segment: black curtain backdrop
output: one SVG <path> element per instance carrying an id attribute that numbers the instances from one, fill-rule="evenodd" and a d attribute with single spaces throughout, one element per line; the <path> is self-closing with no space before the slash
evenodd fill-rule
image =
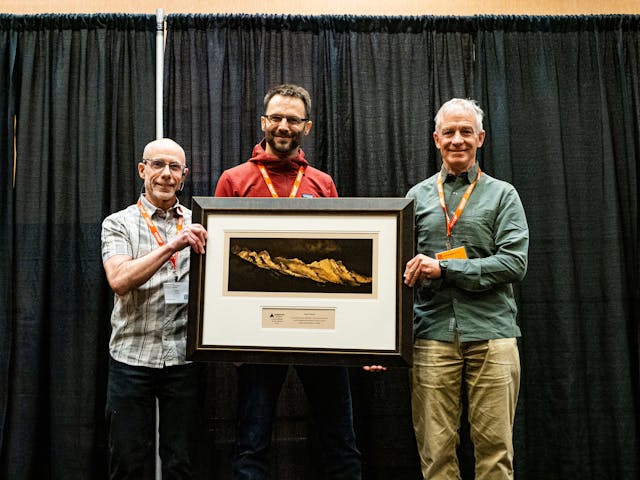
<path id="1" fill-rule="evenodd" d="M 640 269 L 638 227 L 640 132 L 640 16 L 523 17 L 384 17 L 214 16 L 169 15 L 165 59 L 165 132 L 184 146 L 191 171 L 182 201 L 189 204 L 192 195 L 211 195 L 220 172 L 247 159 L 261 135 L 259 122 L 265 90 L 285 80 L 306 86 L 312 94 L 314 127 L 304 146 L 312 164 L 334 175 L 341 196 L 403 196 L 409 187 L 437 170 L 440 162 L 431 137 L 434 113 L 442 102 L 453 96 L 477 97 L 486 113 L 487 140 L 481 154 L 482 169 L 517 186 L 531 226 L 530 272 L 517 289 L 521 323 L 522 389 L 516 419 L 516 477 L 522 479 L 639 479 L 638 428 Z M 104 407 L 111 294 L 101 265 L 99 232 L 103 217 L 135 200 L 141 185 L 134 168 L 145 143 L 154 137 L 154 18 L 150 16 L 22 16 L 0 15 L 0 158 L 1 204 L 0 253 L 6 264 L 0 272 L 0 479 L 106 479 Z M 408 370 L 399 369 L 376 375 L 351 369 L 356 423 L 367 479 L 418 479 L 419 471 L 410 417 Z M 273 473 L 278 480 L 320 478 L 316 462 L 319 448 L 301 386 L 291 374 L 283 390 L 274 431 Z M 208 367 L 206 434 L 197 478 L 227 478 L 235 425 L 235 373 L 232 366 L 217 363 Z M 463 431 L 461 450 L 464 479 L 473 478 L 471 448 Z M 14 186 L 14 131 L 17 139 Z"/>
<path id="2" fill-rule="evenodd" d="M 184 192 L 199 195 L 212 194 L 221 171 L 249 158 L 253 147 L 262 137 L 259 118 L 263 111 L 263 97 L 269 87 L 285 81 L 300 84 L 310 91 L 313 104 L 311 117 L 315 125 L 302 147 L 315 166 L 333 174 L 341 196 L 397 196 L 426 175 L 436 162 L 431 136 L 434 105 L 453 96 L 470 96 L 473 84 L 473 23 L 467 19 L 350 17 L 237 16 L 169 15 L 167 21 L 165 87 L 166 133 L 174 136 L 188 149 L 193 165 L 191 183 Z"/>
<path id="3" fill-rule="evenodd" d="M 638 168 L 640 157 L 640 98 L 639 94 L 640 42 L 640 21 L 639 17 L 487 18 L 478 22 L 476 90 L 487 113 L 487 141 L 483 150 L 485 169 L 516 184 L 525 206 L 531 230 L 529 272 L 520 289 L 520 321 L 522 328 L 523 381 L 517 428 L 519 471 L 530 479 L 603 478 L 638 479 L 638 289 L 640 265 L 638 254 Z"/>
<path id="4" fill-rule="evenodd" d="M 134 167 L 145 143 L 154 137 L 155 21 L 153 16 L 53 16 L 3 17 L 0 21 L 0 46 L 2 106 L 2 258 L 0 322 L 0 444 L 1 450 L 0 479 L 98 479 L 106 477 L 104 413 L 109 317 L 113 299 L 105 280 L 100 253 L 100 226 L 104 216 L 136 200 L 138 190 Z M 13 149 L 12 118 L 16 119 L 16 144 L 15 187 L 13 187 Z"/>
<path id="5" fill-rule="evenodd" d="M 10 16 L 0 15 L 0 183 L 0 203 L 1 209 L 0 222 L 0 247 L 5 264 L 5 268 L 0 268 L 0 454 L 5 443 L 5 423 L 7 416 L 7 395 L 10 376 L 9 365 L 13 326 L 13 304 L 10 286 L 13 273 L 13 244 L 11 240 L 14 220 L 13 213 L 14 198 L 13 185 L 13 139 L 14 133 L 12 108 L 10 104 L 12 97 L 11 74 L 16 45 L 10 25 L 11 21 Z"/>
<path id="6" fill-rule="evenodd" d="M 483 169 L 514 184 L 521 194 L 531 227 L 530 271 L 517 290 L 521 312 L 523 381 L 515 432 L 517 477 L 527 479 L 638 478 L 638 220 L 639 99 L 638 90 L 639 16 L 417 18 L 249 16 L 181 16 L 168 17 L 165 98 L 167 132 L 189 148 L 195 168 L 188 194 L 210 195 L 222 170 L 246 160 L 261 135 L 258 124 L 264 92 L 273 84 L 289 81 L 308 87 L 315 101 L 314 130 L 304 147 L 313 164 L 333 174 L 341 196 L 403 196 L 410 185 L 435 172 L 439 165 L 431 137 L 436 107 L 452 96 L 477 97 L 486 113 L 487 142 L 481 155 Z M 392 372 L 374 377 L 354 369 L 352 373 L 359 441 L 364 454 L 366 478 L 415 478 L 419 476 L 410 427 L 407 372 Z M 304 394 L 290 377 L 280 409 L 282 429 L 276 428 L 274 469 L 278 478 L 309 478 L 307 453 L 302 467 L 296 450 L 313 445 L 313 427 L 290 428 L 304 420 Z M 221 455 L 212 457 L 212 469 L 223 463 L 233 436 L 233 368 L 213 365 L 211 375 L 219 382 L 206 401 L 210 409 L 211 443 Z M 461 449 L 464 478 L 472 478 L 473 454 L 464 433 Z"/>

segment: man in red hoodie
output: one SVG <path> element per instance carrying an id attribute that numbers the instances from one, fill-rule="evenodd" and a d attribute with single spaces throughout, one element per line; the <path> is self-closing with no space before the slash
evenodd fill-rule
<path id="1" fill-rule="evenodd" d="M 338 197 L 332 178 L 327 174 L 309 165 L 300 146 L 304 136 L 308 135 L 312 127 L 312 121 L 308 118 L 311 99 L 307 91 L 295 85 L 281 85 L 270 90 L 265 97 L 265 114 L 261 116 L 261 127 L 266 137 L 254 147 L 251 160 L 223 172 L 219 179 L 215 193 L 216 197 Z"/>
<path id="2" fill-rule="evenodd" d="M 311 102 L 309 93 L 303 88 L 295 85 L 285 84 L 270 89 L 264 99 L 264 113 L 261 118 L 261 127 L 266 137 L 254 147 L 251 160 L 222 173 L 216 188 L 215 197 L 337 197 L 337 191 L 331 176 L 310 166 L 300 146 L 304 136 L 308 135 L 312 127 L 310 118 Z M 324 469 L 327 478 L 352 480 L 361 479 L 361 459 L 356 443 L 353 425 L 352 404 L 348 371 L 344 367 L 306 366 L 296 365 L 295 369 L 307 394 L 321 443 Z M 278 397 L 288 371 L 289 365 L 242 364 L 238 368 L 238 419 L 236 445 L 232 463 L 234 480 L 248 479 L 257 480 L 269 478 L 269 460 L 268 453 Z"/>

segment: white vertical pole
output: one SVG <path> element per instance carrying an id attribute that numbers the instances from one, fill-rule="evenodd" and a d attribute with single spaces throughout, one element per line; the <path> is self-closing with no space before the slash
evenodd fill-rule
<path id="1" fill-rule="evenodd" d="M 163 9 L 156 9 L 156 138 L 163 138 L 163 72 L 164 50 L 164 16 Z"/>
<path id="2" fill-rule="evenodd" d="M 163 138 L 163 76 L 164 54 L 164 16 L 163 9 L 156 9 L 156 102 L 156 139 Z M 156 398 L 156 459 L 155 476 L 156 480 L 162 480 L 161 460 L 159 453 L 159 406 Z"/>

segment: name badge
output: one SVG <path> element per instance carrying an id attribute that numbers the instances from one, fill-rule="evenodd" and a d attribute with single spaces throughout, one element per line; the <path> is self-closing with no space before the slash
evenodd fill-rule
<path id="1" fill-rule="evenodd" d="M 467 259 L 466 247 L 462 246 L 436 253 L 436 260 L 462 259 Z"/>
<path id="2" fill-rule="evenodd" d="M 167 282 L 163 284 L 165 300 L 165 304 L 184 304 L 188 302 L 189 296 L 189 289 L 188 282 Z"/>

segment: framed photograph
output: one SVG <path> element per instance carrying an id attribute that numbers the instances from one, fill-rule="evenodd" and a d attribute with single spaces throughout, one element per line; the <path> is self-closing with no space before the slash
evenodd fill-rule
<path id="1" fill-rule="evenodd" d="M 202 224 L 208 233 L 205 255 L 191 254 L 187 356 L 190 360 L 207 361 L 357 366 L 362 365 L 411 366 L 413 340 L 412 290 L 404 285 L 402 276 L 406 262 L 413 257 L 414 221 L 413 200 L 403 198 L 325 198 L 303 199 L 192 197 L 193 222 Z"/>

